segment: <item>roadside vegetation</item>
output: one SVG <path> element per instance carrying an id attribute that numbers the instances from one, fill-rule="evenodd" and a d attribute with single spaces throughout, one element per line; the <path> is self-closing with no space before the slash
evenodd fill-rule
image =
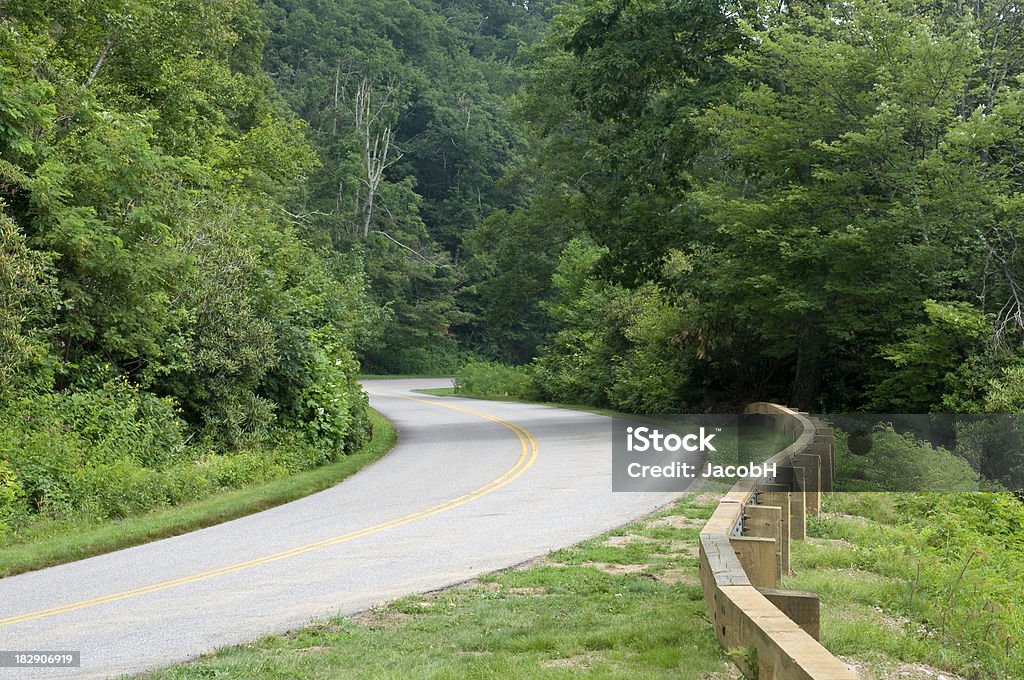
<path id="1" fill-rule="evenodd" d="M 369 415 L 372 434 L 360 449 L 335 461 L 306 470 L 291 470 L 283 466 L 263 480 L 238 480 L 231 485 L 221 485 L 201 461 L 197 462 L 193 477 L 201 481 L 206 493 L 176 503 L 170 495 L 153 497 L 145 509 L 116 520 L 84 513 L 57 518 L 38 519 L 0 542 L 0 578 L 92 556 L 206 527 L 276 506 L 306 496 L 334 485 L 386 454 L 396 442 L 396 433 L 389 421 L 371 409 Z"/>
<path id="2" fill-rule="evenodd" d="M 822 601 L 822 642 L 832 653 L 854 662 L 867 679 L 894 677 L 927 677 L 913 665 L 922 664 L 971 680 L 1007 680 L 1024 677 L 1024 654 L 1018 641 L 1024 638 L 1024 603 L 1020 586 L 1024 579 L 1024 545 L 1020 537 L 1024 507 L 1014 495 L 989 493 L 961 494 L 945 493 L 911 494 L 858 492 L 825 496 L 822 515 L 809 521 L 809 541 L 793 543 L 792 564 L 794 575 L 784 579 L 785 586 L 815 591 Z"/>
<path id="3" fill-rule="evenodd" d="M 821 599 L 822 643 L 833 653 L 853 663 L 867 680 L 890 678 L 927 678 L 929 669 L 972 680 L 1009 680 L 1024 676 L 1024 651 L 1017 642 L 1024 637 L 1024 602 L 1020 585 L 1024 580 L 1024 504 L 1018 495 L 1003 491 L 979 491 L 978 477 L 962 458 L 949 451 L 887 429 L 876 433 L 875 446 L 868 455 L 851 455 L 847 433 L 837 432 L 836 493 L 823 495 L 821 516 L 808 518 L 808 541 L 792 543 L 792 575 L 782 579 L 785 587 L 815 591 Z M 936 491 L 907 492 L 909 483 L 916 488 Z"/>

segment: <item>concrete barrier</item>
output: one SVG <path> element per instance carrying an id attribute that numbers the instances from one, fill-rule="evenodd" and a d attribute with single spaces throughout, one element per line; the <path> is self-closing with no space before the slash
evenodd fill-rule
<path id="1" fill-rule="evenodd" d="M 794 438 L 795 442 L 764 462 L 778 465 L 779 474 L 774 478 L 740 480 L 720 500 L 719 505 L 700 533 L 700 579 L 716 636 L 722 648 L 750 650 L 733 656 L 741 670 L 762 680 L 855 680 L 858 676 L 819 643 L 819 600 L 812 592 L 777 589 L 779 578 L 790 571 L 790 541 L 805 538 L 806 516 L 819 513 L 821 494 L 832 491 L 834 437 L 830 429 L 807 415 L 775 404 L 757 403 L 748 406 L 747 413 L 759 415 L 763 423 Z"/>

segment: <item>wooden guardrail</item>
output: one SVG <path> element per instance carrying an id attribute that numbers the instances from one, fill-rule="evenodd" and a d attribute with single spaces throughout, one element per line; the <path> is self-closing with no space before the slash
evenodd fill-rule
<path id="1" fill-rule="evenodd" d="M 776 404 L 754 403 L 745 410 L 777 431 L 784 431 L 796 441 L 764 463 L 775 464 L 776 475 L 759 479 L 745 478 L 730 488 L 700 535 L 700 579 L 718 643 L 725 649 L 743 648 L 750 653 L 733 655 L 741 670 L 762 680 L 856 680 L 858 676 L 819 643 L 819 600 L 813 592 L 778 589 L 780 575 L 789 573 L 790 541 L 805 539 L 806 517 L 820 512 L 820 493 L 832 491 L 834 436 L 831 430 L 805 414 Z"/>

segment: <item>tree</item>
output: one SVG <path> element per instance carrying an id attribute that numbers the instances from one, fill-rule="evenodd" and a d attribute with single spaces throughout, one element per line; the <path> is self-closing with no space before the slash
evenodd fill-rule
<path id="1" fill-rule="evenodd" d="M 354 201 L 357 214 L 361 222 L 361 232 L 364 239 L 368 236 L 373 219 L 375 203 L 378 196 L 385 171 L 401 159 L 403 153 L 393 148 L 394 140 L 394 131 L 384 118 L 388 113 L 389 101 L 395 89 L 390 84 L 378 96 L 378 103 L 374 104 L 372 88 L 368 80 L 364 77 L 360 82 L 354 96 L 353 109 L 353 124 L 357 135 L 362 144 L 362 157 L 365 176 L 361 177 L 362 189 L 357 191 Z"/>

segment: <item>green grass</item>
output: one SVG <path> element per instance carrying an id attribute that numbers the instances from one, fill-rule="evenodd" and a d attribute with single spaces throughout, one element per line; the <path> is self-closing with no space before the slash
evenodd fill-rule
<path id="1" fill-rule="evenodd" d="M 901 664 L 920 664 L 975 680 L 1020 678 L 1021 657 L 999 641 L 1015 637 L 1000 617 L 1018 608 L 1019 588 L 1006 588 L 1002 603 L 984 589 L 994 580 L 991 572 L 986 576 L 984 562 L 996 558 L 995 553 L 973 563 L 970 569 L 956 556 L 977 548 L 972 539 L 951 532 L 941 537 L 938 549 L 928 550 L 927 516 L 919 518 L 899 510 L 900 504 L 916 494 L 872 493 L 839 493 L 823 497 L 823 513 L 808 522 L 809 541 L 792 543 L 792 575 L 784 579 L 784 587 L 815 591 L 821 599 L 821 641 L 832 653 L 854 661 L 861 670 L 880 678 L 899 678 Z M 941 521 L 958 521 L 953 517 Z"/>
<path id="2" fill-rule="evenodd" d="M 412 392 L 434 396 L 467 396 L 460 394 L 456 394 L 454 388 L 424 388 L 420 389 L 413 389 Z M 479 399 L 483 397 L 475 397 Z"/>
<path id="3" fill-rule="evenodd" d="M 408 597 L 353 617 L 336 617 L 287 634 L 268 637 L 252 644 L 227 648 L 188 663 L 146 675 L 153 680 L 196 678 L 364 678 L 383 679 L 562 678 L 681 679 L 702 680 L 738 678 L 710 629 L 698 578 L 696 529 L 713 510 L 715 496 L 690 494 L 662 512 L 520 568 L 490 574 L 465 585 L 430 594 Z"/>
<path id="4" fill-rule="evenodd" d="M 263 484 L 222 493 L 197 501 L 114 522 L 43 522 L 32 528 L 31 533 L 21 541 L 0 550 L 0 578 L 93 556 L 210 526 L 286 503 L 332 486 L 380 458 L 392 448 L 396 440 L 396 433 L 389 421 L 371 408 L 372 438 L 360 451 L 332 464 Z"/>

